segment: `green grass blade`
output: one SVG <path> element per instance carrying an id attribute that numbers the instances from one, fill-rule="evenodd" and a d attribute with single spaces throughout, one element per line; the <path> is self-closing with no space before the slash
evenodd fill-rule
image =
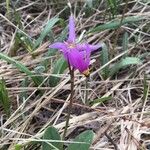
<path id="1" fill-rule="evenodd" d="M 106 102 L 112 99 L 112 97 L 110 96 L 106 97 L 104 97 L 97 99 L 96 99 L 90 102 L 90 105 L 99 104 Z"/>
<path id="2" fill-rule="evenodd" d="M 88 7 L 91 8 L 93 7 L 93 0 L 87 0 L 85 1 Z"/>
<path id="3" fill-rule="evenodd" d="M 123 36 L 122 43 L 122 47 L 123 51 L 127 51 L 128 49 L 129 40 L 128 39 L 129 37 L 127 32 L 125 32 Z M 128 54 L 126 54 L 122 57 L 124 58 L 127 57 Z"/>
<path id="4" fill-rule="evenodd" d="M 33 50 L 33 45 L 34 45 L 31 39 L 24 34 L 25 33 L 17 32 L 16 35 L 15 40 L 19 42 L 18 43 L 22 45 L 22 47 L 23 47 L 31 54 Z"/>
<path id="5" fill-rule="evenodd" d="M 27 74 L 30 78 L 31 76 L 31 78 L 35 84 L 36 86 L 40 85 L 42 81 L 41 78 L 37 77 L 25 66 L 19 62 L 12 58 L 2 53 L 0 53 L 0 59 L 2 59 L 8 62 L 9 63 L 13 64 L 15 66 L 21 71 L 25 73 L 26 73 L 26 76 Z"/>
<path id="6" fill-rule="evenodd" d="M 138 57 L 142 60 L 146 59 L 145 58 L 150 56 L 150 52 L 146 52 L 142 54 Z"/>
<path id="7" fill-rule="evenodd" d="M 68 32 L 68 27 L 65 27 L 59 36 L 56 41 L 62 42 L 67 38 Z"/>
<path id="8" fill-rule="evenodd" d="M 57 75 L 61 74 L 65 71 L 68 66 L 67 62 L 66 61 L 62 56 L 56 63 L 54 66 L 52 74 Z M 60 78 L 59 77 L 51 76 L 49 79 L 49 85 L 52 86 L 52 87 L 57 85 L 60 80 Z"/>
<path id="9" fill-rule="evenodd" d="M 125 24 L 129 23 L 133 23 L 144 19 L 143 17 L 131 16 L 133 17 L 127 17 L 122 20 L 123 19 L 116 19 L 110 22 L 106 23 L 102 25 L 100 25 L 90 30 L 89 33 L 99 32 L 105 30 L 116 29 Z"/>
<path id="10" fill-rule="evenodd" d="M 27 92 L 28 94 L 27 90 L 22 90 L 19 95 L 19 99 L 23 101 L 27 99 L 28 95 Z M 27 78 L 29 77 L 25 77 L 21 83 L 21 87 L 28 87 L 30 83 L 29 79 Z"/>
<path id="11" fill-rule="evenodd" d="M 140 59 L 136 57 L 127 57 L 121 60 L 121 61 L 117 63 L 110 69 L 110 73 L 109 76 L 112 76 L 118 72 L 119 70 L 124 68 L 130 65 L 137 65 L 142 63 Z"/>
<path id="12" fill-rule="evenodd" d="M 108 49 L 106 44 L 103 44 L 102 49 L 101 57 L 100 58 L 103 66 L 104 65 L 107 63 L 108 63 L 109 59 L 109 54 Z M 106 79 L 108 77 L 109 73 L 109 66 L 105 66 L 107 67 L 103 68 L 102 73 L 104 79 Z"/>
<path id="13" fill-rule="evenodd" d="M 10 0 L 6 0 L 6 5 L 7 13 L 9 16 L 10 12 Z"/>
<path id="14" fill-rule="evenodd" d="M 117 10 L 117 4 L 116 0 L 107 0 L 109 7 L 111 11 L 113 18 L 114 16 L 115 14 L 116 16 Z"/>
<path id="15" fill-rule="evenodd" d="M 4 109 L 4 110 L 8 117 L 10 116 L 10 100 L 8 95 L 8 91 L 7 91 L 5 82 L 2 78 L 0 81 L 0 103 Z"/>
<path id="16" fill-rule="evenodd" d="M 128 49 L 128 42 L 129 44 L 128 37 L 129 37 L 127 32 L 125 32 L 123 36 L 123 42 L 122 43 L 123 51 L 127 51 Z"/>
<path id="17" fill-rule="evenodd" d="M 143 88 L 143 99 L 142 104 L 143 102 L 143 105 L 146 100 L 148 96 L 149 92 L 149 87 L 147 82 L 147 78 L 145 74 L 144 76 L 144 80 L 143 85 L 144 90 Z"/>
<path id="18" fill-rule="evenodd" d="M 47 35 L 51 32 L 51 30 L 55 24 L 59 21 L 59 18 L 54 18 L 50 19 L 41 33 L 39 37 L 35 42 L 34 49 L 38 47 L 42 42 Z"/>

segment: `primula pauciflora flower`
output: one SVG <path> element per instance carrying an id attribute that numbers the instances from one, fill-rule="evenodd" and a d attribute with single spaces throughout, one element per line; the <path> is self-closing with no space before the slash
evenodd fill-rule
<path id="1" fill-rule="evenodd" d="M 67 41 L 63 42 L 57 42 L 49 46 L 51 48 L 59 49 L 63 54 L 65 58 L 68 62 L 74 69 L 78 69 L 80 72 L 86 76 L 88 76 L 90 72 L 89 73 L 90 57 L 92 51 L 96 50 L 102 46 L 100 45 L 92 45 L 85 43 L 80 44 L 76 43 L 75 26 L 73 15 L 71 15 L 69 19 L 69 35 Z"/>

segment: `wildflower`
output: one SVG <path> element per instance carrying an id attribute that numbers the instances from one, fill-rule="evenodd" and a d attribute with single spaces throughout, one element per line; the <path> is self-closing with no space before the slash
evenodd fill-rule
<path id="1" fill-rule="evenodd" d="M 89 72 L 90 56 L 92 51 L 96 50 L 102 46 L 98 45 L 92 45 L 85 43 L 80 44 L 76 43 L 75 26 L 73 15 L 72 14 L 69 18 L 69 35 L 67 41 L 63 42 L 57 42 L 49 46 L 51 48 L 59 49 L 63 54 L 65 58 L 68 62 L 74 69 L 78 69 L 80 72 L 86 76 L 87 76 L 91 73 Z"/>

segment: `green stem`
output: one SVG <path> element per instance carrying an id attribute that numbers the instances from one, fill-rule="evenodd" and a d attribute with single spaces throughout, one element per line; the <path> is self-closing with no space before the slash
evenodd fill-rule
<path id="1" fill-rule="evenodd" d="M 68 112 L 66 120 L 66 123 L 63 135 L 63 139 L 64 141 L 67 132 L 69 121 L 72 108 L 73 102 L 74 88 L 74 69 L 71 69 L 71 67 L 69 63 L 68 62 L 69 66 L 70 76 L 71 80 L 70 78 L 71 86 L 70 102 L 68 108 Z"/>
<path id="2" fill-rule="evenodd" d="M 10 0 L 6 0 L 6 6 L 8 17 L 10 13 Z"/>

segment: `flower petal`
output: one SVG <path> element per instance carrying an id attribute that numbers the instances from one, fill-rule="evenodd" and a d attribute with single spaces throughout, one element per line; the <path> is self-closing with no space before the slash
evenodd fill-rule
<path id="1" fill-rule="evenodd" d="M 75 27 L 74 18 L 72 14 L 69 18 L 69 33 L 68 42 L 72 42 L 71 43 L 75 42 L 76 35 L 75 34 Z"/>
<path id="2" fill-rule="evenodd" d="M 92 53 L 93 51 L 97 50 L 102 47 L 100 44 L 94 45 L 88 44 L 88 45 L 91 50 Z"/>
<path id="3" fill-rule="evenodd" d="M 79 50 L 79 49 L 77 45 L 77 50 L 82 54 L 86 62 L 86 60 L 89 60 L 90 61 L 91 50 L 88 44 L 84 46 L 82 50 Z"/>
<path id="4" fill-rule="evenodd" d="M 54 43 L 48 47 L 56 49 L 60 49 L 64 48 L 65 44 L 61 42 L 57 42 L 55 43 Z"/>
<path id="5" fill-rule="evenodd" d="M 102 47 L 100 44 L 94 45 L 89 44 L 85 43 L 81 44 L 77 44 L 77 48 L 80 52 L 81 51 L 85 50 L 88 46 L 91 51 L 92 52 L 96 50 L 97 50 Z"/>
<path id="6" fill-rule="evenodd" d="M 68 56 L 67 54 L 68 60 L 69 62 L 71 66 L 72 66 L 76 69 L 78 69 L 81 73 L 88 69 L 89 62 L 85 60 L 83 53 L 82 53 L 77 50 L 73 50 L 70 52 L 68 52 Z"/>
<path id="7" fill-rule="evenodd" d="M 61 51 L 65 51 L 66 49 L 66 45 L 64 43 L 60 42 L 55 42 L 57 43 L 54 43 L 48 47 L 50 48 L 59 49 Z"/>

